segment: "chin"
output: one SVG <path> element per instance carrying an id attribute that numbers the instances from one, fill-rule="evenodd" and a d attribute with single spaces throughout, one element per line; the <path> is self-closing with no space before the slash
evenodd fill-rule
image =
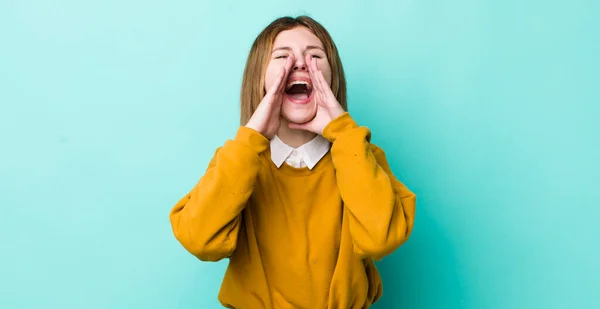
<path id="1" fill-rule="evenodd" d="M 295 103 L 285 98 L 282 107 L 281 114 L 287 121 L 295 123 L 300 124 L 306 123 L 312 120 L 316 115 L 317 110 L 316 106 L 312 100 L 306 103 L 300 104 Z"/>

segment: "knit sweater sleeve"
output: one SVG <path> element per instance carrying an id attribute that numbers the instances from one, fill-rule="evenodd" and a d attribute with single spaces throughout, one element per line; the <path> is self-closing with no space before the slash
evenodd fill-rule
<path id="1" fill-rule="evenodd" d="M 239 228 L 241 224 L 241 213 L 252 193 L 261 165 L 259 155 L 268 148 L 269 140 L 256 131 L 243 126 L 238 129 L 235 139 L 226 141 L 222 147 L 218 148 L 210 162 L 205 173 L 191 191 L 178 201 L 170 213 L 170 221 L 174 235 L 184 248 L 200 259 L 206 261 L 217 261 L 231 255 L 236 248 Z"/>
<path id="2" fill-rule="evenodd" d="M 332 142 L 331 152 L 339 191 L 350 220 L 350 231 L 353 240 L 355 253 L 362 258 L 372 258 L 378 260 L 391 253 L 408 239 L 413 227 L 415 214 L 416 195 L 394 176 L 388 164 L 384 151 L 370 143 L 371 131 L 365 127 L 359 127 L 347 112 L 328 123 L 322 135 Z"/>

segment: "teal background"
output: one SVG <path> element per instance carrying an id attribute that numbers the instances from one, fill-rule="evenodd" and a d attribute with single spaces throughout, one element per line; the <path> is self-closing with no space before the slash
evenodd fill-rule
<path id="1" fill-rule="evenodd" d="M 599 137 L 600 5 L 598 1 L 298 1 L 67 1 L 1 0 L 0 13 L 0 308 L 219 308 L 216 298 L 226 262 L 202 263 L 189 254 L 173 238 L 167 216 L 171 208 L 200 178 L 215 148 L 234 135 L 238 124 L 238 97 L 243 67 L 250 45 L 262 28 L 281 15 L 309 14 L 328 28 L 339 47 L 347 75 L 350 112 L 359 123 L 373 129 L 373 141 L 385 149 L 395 174 L 418 194 L 417 218 L 413 236 L 404 246 L 378 264 L 385 283 L 383 299 L 374 308 L 600 308 L 599 222 L 600 216 L 598 180 L 600 152 Z"/>

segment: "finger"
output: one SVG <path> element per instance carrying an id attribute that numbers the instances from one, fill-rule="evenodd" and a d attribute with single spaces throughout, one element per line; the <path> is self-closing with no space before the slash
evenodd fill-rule
<path id="1" fill-rule="evenodd" d="M 320 91 L 320 88 L 317 79 L 316 75 L 314 74 L 315 72 L 313 68 L 313 62 L 314 58 L 311 58 L 309 54 L 308 56 L 307 54 L 306 61 L 309 71 L 309 75 L 311 79 L 314 90 Z"/>
<path id="2" fill-rule="evenodd" d="M 289 76 L 289 73 L 296 60 L 294 55 L 292 54 L 288 57 L 289 63 L 286 63 L 287 65 L 286 69 L 288 73 Z"/>
<path id="3" fill-rule="evenodd" d="M 324 77 L 322 71 L 319 71 L 317 75 L 318 78 L 320 82 L 321 86 L 324 90 L 325 91 L 323 91 L 328 98 L 329 100 L 333 99 L 337 100 L 331 89 L 331 88 Z"/>
<path id="4" fill-rule="evenodd" d="M 277 80 L 278 86 L 275 90 L 275 93 L 281 93 L 285 83 L 287 72 L 286 73 L 287 64 L 289 63 L 289 59 L 287 59 L 286 64 L 282 67 L 280 68 L 280 72 L 277 76 Z"/>
<path id="5" fill-rule="evenodd" d="M 310 54 L 306 54 L 308 55 L 305 55 L 305 64 L 307 67 L 309 72 L 311 72 L 312 68 L 311 63 L 313 58 L 312 57 Z"/>
<path id="6" fill-rule="evenodd" d="M 285 75 L 285 70 L 284 68 L 280 68 L 274 83 L 269 89 L 266 95 L 274 95 L 279 89 L 282 83 L 282 76 Z"/>
<path id="7" fill-rule="evenodd" d="M 313 70 L 315 72 L 319 71 L 318 67 L 317 58 L 311 58 L 311 67 Z"/>
<path id="8" fill-rule="evenodd" d="M 327 99 L 327 93 L 330 89 L 327 84 L 324 80 L 323 76 L 322 71 L 318 69 L 317 64 L 317 59 L 314 59 L 313 64 L 312 62 L 313 68 L 313 75 L 314 75 L 317 82 L 318 87 L 323 99 Z"/>
<path id="9" fill-rule="evenodd" d="M 326 83 L 323 83 L 324 79 L 322 73 L 322 71 L 318 70 L 316 62 L 316 58 L 315 61 L 312 63 L 314 72 L 313 73 L 315 76 L 320 89 L 322 92 L 326 92 L 327 87 Z"/>
<path id="10" fill-rule="evenodd" d="M 295 61 L 294 55 L 290 55 L 287 59 L 284 68 L 284 74 L 280 77 L 281 79 L 281 83 L 278 92 L 283 92 L 285 89 L 287 85 L 287 80 L 289 75 L 291 71 L 291 69 Z"/>

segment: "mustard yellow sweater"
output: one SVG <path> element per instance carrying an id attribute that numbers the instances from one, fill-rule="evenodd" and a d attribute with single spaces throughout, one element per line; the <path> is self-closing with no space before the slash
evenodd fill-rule
<path id="1" fill-rule="evenodd" d="M 313 169 L 292 167 L 285 164 L 278 168 L 270 161 L 269 140 L 252 129 L 240 127 L 234 139 L 228 141 L 217 150 L 204 175 L 193 189 L 175 205 L 169 216 L 175 236 L 188 251 L 203 261 L 216 261 L 228 257 L 229 263 L 219 294 L 219 301 L 227 308 L 247 309 L 328 308 L 332 309 L 367 308 L 381 296 L 382 286 L 379 274 L 373 262 L 390 253 L 407 240 L 413 227 L 415 212 L 415 195 L 392 175 L 383 150 L 370 143 L 370 129 L 358 126 L 348 113 L 344 113 L 325 127 L 323 136 L 332 142 L 332 149 Z"/>

